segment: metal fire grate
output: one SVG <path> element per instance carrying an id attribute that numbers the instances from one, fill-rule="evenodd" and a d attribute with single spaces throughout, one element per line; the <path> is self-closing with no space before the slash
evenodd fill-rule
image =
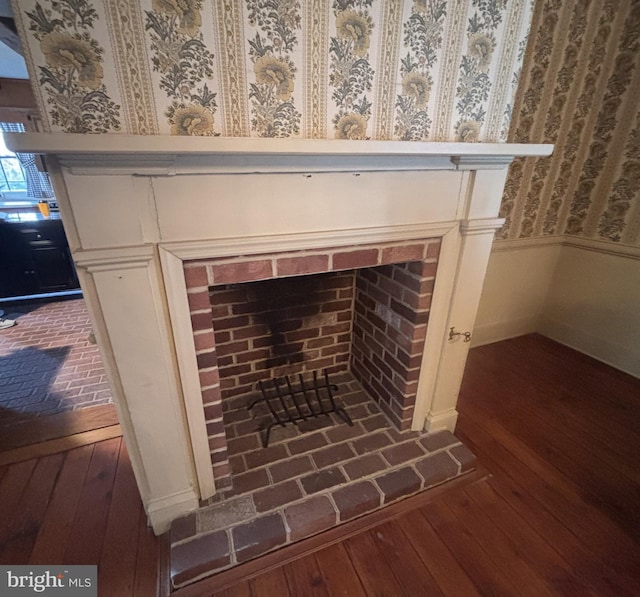
<path id="1" fill-rule="evenodd" d="M 328 415 L 335 413 L 344 421 L 352 427 L 353 423 L 344 409 L 336 404 L 333 392 L 338 389 L 337 385 L 330 383 L 327 371 L 323 370 L 323 380 L 319 380 L 317 371 L 313 371 L 313 379 L 311 387 L 309 381 L 305 383 L 302 374 L 298 374 L 298 383 L 292 382 L 289 376 L 271 379 L 270 388 L 260 380 L 257 385 L 261 392 L 261 396 L 252 401 L 248 406 L 249 410 L 259 403 L 266 403 L 273 420 L 264 430 L 263 441 L 263 448 L 268 446 L 271 429 L 277 425 L 284 426 L 291 423 L 296 424 L 301 421 Z"/>

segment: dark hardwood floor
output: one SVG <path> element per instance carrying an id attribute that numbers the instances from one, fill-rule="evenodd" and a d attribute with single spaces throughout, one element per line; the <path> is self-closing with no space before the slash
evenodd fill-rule
<path id="1" fill-rule="evenodd" d="M 432 498 L 363 530 L 283 563 L 275 556 L 261 569 L 255 563 L 179 591 L 175 595 L 275 596 L 466 595 L 640 595 L 640 439 L 640 381 L 540 336 L 532 335 L 471 350 L 459 404 L 458 434 L 476 454 L 489 475 L 434 494 Z M 65 452 L 0 467 L 0 563 L 99 563 L 100 595 L 154 596 L 163 584 L 164 544 L 148 532 L 126 452 L 119 437 Z M 246 576 L 238 581 L 238 570 Z"/>

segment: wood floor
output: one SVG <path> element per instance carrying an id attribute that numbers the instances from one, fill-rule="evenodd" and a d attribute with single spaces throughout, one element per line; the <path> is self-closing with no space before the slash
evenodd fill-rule
<path id="1" fill-rule="evenodd" d="M 640 445 L 640 381 L 621 373 L 535 334 L 471 350 L 459 404 L 460 416 L 457 434 L 472 448 L 491 475 L 474 483 L 441 493 L 423 505 L 283 565 L 276 563 L 255 577 L 255 565 L 241 581 L 221 576 L 180 591 L 179 595 L 269 596 L 472 595 L 640 595 Z M 119 438 L 0 468 L 0 563 L 99 563 L 100 595 L 156 595 L 162 563 L 163 545 L 147 531 L 127 456 Z"/>
<path id="2" fill-rule="evenodd" d="M 70 564 L 98 564 L 99 596 L 152 596 L 159 593 L 160 569 L 164 562 L 163 542 L 155 537 L 148 528 L 127 452 L 121 437 L 26 461 L 0 468 L 0 565 L 33 564 L 51 565 Z"/>

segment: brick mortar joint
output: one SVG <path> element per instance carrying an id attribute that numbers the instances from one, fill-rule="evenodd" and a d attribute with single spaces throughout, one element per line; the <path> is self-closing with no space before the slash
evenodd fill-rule
<path id="1" fill-rule="evenodd" d="M 287 449 L 289 457 L 272 463 L 268 463 L 252 468 L 255 470 L 288 461 L 301 456 L 307 455 L 311 456 L 317 452 L 330 447 L 342 445 L 368 436 L 373 433 L 386 431 L 386 429 L 381 428 L 370 431 L 365 430 L 363 434 L 355 438 L 349 438 L 337 441 L 333 441 L 325 434 L 329 431 L 340 427 L 333 426 L 329 428 L 324 428 L 299 437 L 293 437 L 272 445 L 284 445 Z M 290 453 L 289 444 L 296 441 L 305 439 L 315 436 L 322 436 L 326 443 L 325 445 L 299 453 Z M 373 413 L 366 418 L 358 419 L 358 422 L 366 421 L 385 413 Z M 234 453 L 233 456 L 243 456 L 248 453 L 252 453 L 256 450 L 250 448 L 242 452 Z M 384 415 L 390 427 L 395 425 Z M 235 440 L 241 438 L 231 438 Z M 216 421 L 225 419 L 217 419 Z"/>
<path id="2" fill-rule="evenodd" d="M 459 446 L 464 444 L 460 443 L 451 445 L 446 447 L 444 450 L 457 465 L 458 467 L 458 474 L 462 474 L 462 462 L 458 459 L 451 453 L 451 449 Z"/>
<path id="3" fill-rule="evenodd" d="M 385 494 L 376 480 L 386 474 L 396 471 L 378 471 L 367 476 L 333 486 L 312 494 L 306 495 L 298 499 L 257 514 L 249 514 L 247 517 L 222 527 L 198 532 L 194 535 L 171 544 L 172 547 L 184 544 L 196 538 L 223 531 L 227 534 L 232 560 L 235 560 L 235 546 L 233 542 L 233 529 L 251 522 L 257 518 L 263 518 L 275 514 L 279 514 L 286 532 L 286 545 L 292 541 L 290 537 L 291 531 L 285 513 L 286 508 L 303 503 L 311 498 L 323 496 L 327 497 L 336 515 L 336 520 L 335 524 L 339 524 L 340 511 L 332 495 L 337 490 L 363 482 L 370 482 L 379 494 L 378 508 L 394 501 L 398 501 L 432 487 L 431 485 L 427 485 L 427 478 L 415 468 L 415 462 L 419 459 L 415 459 L 410 463 L 403 463 L 401 467 L 394 470 L 402 470 L 401 468 L 410 468 L 420 481 L 419 488 L 410 493 L 385 503 Z M 448 452 L 450 446 L 437 452 Z M 462 474 L 458 466 L 457 477 Z M 447 480 L 436 483 L 434 487 Z M 220 502 L 217 507 L 225 503 Z"/>
<path id="4" fill-rule="evenodd" d="M 187 285 L 187 293 L 190 294 L 195 294 L 203 292 L 205 292 L 209 293 L 209 286 L 207 285 L 197 286 Z"/>
<path id="5" fill-rule="evenodd" d="M 443 452 L 447 453 L 455 463 L 459 464 L 457 460 L 448 452 L 449 448 L 455 447 L 462 444 L 460 442 L 431 452 L 419 444 L 420 437 L 402 443 L 384 446 L 376 450 L 355 456 L 339 463 L 315 471 L 328 469 L 332 467 L 337 468 L 345 476 L 346 481 L 314 493 L 307 494 L 301 484 L 301 478 L 313 473 L 308 471 L 286 479 L 275 484 L 234 495 L 232 499 L 245 495 L 252 495 L 258 491 L 287 483 L 291 481 L 295 481 L 303 496 L 292 501 L 283 506 L 278 506 L 260 513 L 260 517 L 268 515 L 277 511 L 282 508 L 302 503 L 308 499 L 316 496 L 327 495 L 336 490 L 365 481 L 370 481 L 381 491 L 375 479 L 389 473 L 408 467 L 413 470 L 421 481 L 421 488 L 424 488 L 425 479 L 421 473 L 415 468 L 415 464 L 421 460 Z M 344 468 L 346 464 L 365 456 L 376 454 L 383 458 L 382 451 L 397 445 L 403 445 L 412 441 L 425 451 L 420 455 L 395 465 L 389 464 L 389 468 L 383 469 L 355 479 L 350 479 Z M 235 526 L 241 523 L 234 523 L 230 526 Z M 227 527 L 223 527 L 215 530 L 222 530 Z M 462 474 L 459 469 L 457 475 Z"/>

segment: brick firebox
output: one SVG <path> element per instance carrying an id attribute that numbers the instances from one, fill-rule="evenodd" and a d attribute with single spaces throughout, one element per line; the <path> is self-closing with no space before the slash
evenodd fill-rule
<path id="1" fill-rule="evenodd" d="M 441 239 L 416 240 L 345 248 L 259 255 L 185 262 L 184 269 L 213 471 L 217 487 L 229 486 L 231 474 L 223 419 L 226 401 L 253 392 L 258 381 L 281 375 L 324 370 L 334 373 L 350 370 L 398 429 L 405 430 L 411 425 Z"/>

